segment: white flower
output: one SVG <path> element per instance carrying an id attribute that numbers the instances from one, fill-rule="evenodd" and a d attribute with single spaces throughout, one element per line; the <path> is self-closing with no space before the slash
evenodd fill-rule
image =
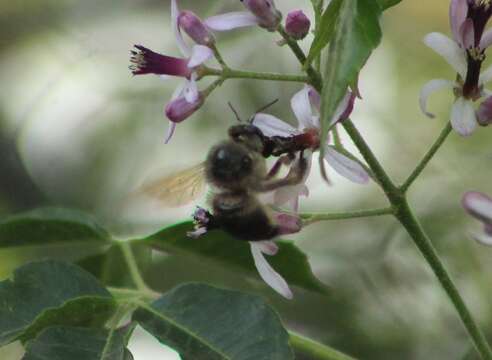
<path id="1" fill-rule="evenodd" d="M 422 112 L 430 118 L 435 116 L 427 110 L 428 97 L 435 92 L 444 89 L 450 89 L 456 97 L 451 109 L 450 121 L 452 126 L 460 135 L 465 136 L 471 135 L 477 126 L 478 122 L 473 103 L 484 96 L 490 95 L 489 91 L 482 87 L 492 79 L 492 66 L 479 75 L 481 64 L 485 58 L 484 50 L 492 44 L 492 33 L 490 29 L 479 36 L 480 40 L 477 44 L 473 18 L 467 18 L 469 4 L 467 0 L 452 0 L 450 7 L 450 22 L 453 40 L 443 34 L 434 32 L 425 36 L 424 43 L 447 61 L 460 77 L 455 81 L 440 79 L 433 79 L 422 87 L 419 98 L 419 102 Z"/>
<path id="2" fill-rule="evenodd" d="M 259 113 L 255 115 L 252 123 L 256 126 L 267 136 L 281 136 L 288 137 L 311 133 L 319 138 L 320 127 L 319 116 L 314 114 L 313 111 L 310 98 L 316 103 L 316 98 L 319 96 L 312 87 L 306 86 L 291 98 L 291 107 L 298 122 L 297 128 L 269 114 Z M 339 152 L 334 146 L 327 144 L 326 148 L 325 159 L 330 166 L 337 172 L 344 177 L 358 184 L 366 184 L 369 180 L 369 176 L 364 168 L 358 162 Z M 298 202 L 298 197 L 301 195 L 307 196 L 308 190 L 304 182 L 307 178 L 309 174 L 308 170 L 302 183 L 298 185 L 285 187 L 276 191 L 275 196 L 275 205 L 279 206 L 290 202 L 293 210 L 297 210 Z M 339 105 L 335 113 L 331 122 L 332 124 L 348 117 L 350 111 L 353 105 L 353 96 L 349 91 Z M 311 163 L 312 151 L 308 150 L 304 152 L 309 164 Z"/>

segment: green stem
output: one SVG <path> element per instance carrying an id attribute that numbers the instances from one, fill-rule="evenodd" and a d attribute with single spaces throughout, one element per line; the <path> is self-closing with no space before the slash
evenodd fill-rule
<path id="1" fill-rule="evenodd" d="M 209 96 L 218 86 L 221 86 L 224 81 L 224 79 L 222 78 L 220 78 L 216 80 L 211 84 L 204 90 L 202 92 L 202 96 L 205 98 Z"/>
<path id="2" fill-rule="evenodd" d="M 412 184 L 418 177 L 425 168 L 429 162 L 442 145 L 450 133 L 452 129 L 452 125 L 448 122 L 442 130 L 440 134 L 431 147 L 425 155 L 417 166 L 413 171 L 408 178 L 400 188 L 404 192 L 406 192 Z"/>
<path id="3" fill-rule="evenodd" d="M 128 242 L 118 242 L 119 246 L 123 254 L 125 261 L 127 265 L 133 282 L 136 287 L 140 292 L 148 294 L 149 296 L 156 293 L 147 286 L 139 270 L 138 265 L 136 261 L 130 245 Z"/>
<path id="4" fill-rule="evenodd" d="M 355 360 L 355 358 L 340 352 L 332 348 L 322 344 L 291 331 L 289 331 L 290 341 L 293 348 L 297 351 L 303 354 L 308 356 L 309 359 L 318 360 Z"/>
<path id="5" fill-rule="evenodd" d="M 290 38 L 291 37 L 287 34 L 282 26 L 279 26 L 277 30 L 283 38 L 294 54 L 303 67 L 306 61 L 306 57 L 303 51 L 297 43 L 297 42 Z M 322 79 L 320 75 L 310 64 L 306 70 L 306 72 L 311 80 L 310 83 L 317 89 L 321 92 L 322 84 Z"/>
<path id="6" fill-rule="evenodd" d="M 202 77 L 209 76 L 218 76 L 225 80 L 228 79 L 249 79 L 264 80 L 277 81 L 296 82 L 300 82 L 305 83 L 309 81 L 309 77 L 303 74 L 299 75 L 267 72 L 258 72 L 237 70 L 229 68 L 222 69 L 222 70 L 205 67 L 200 70 L 200 74 Z"/>
<path id="7" fill-rule="evenodd" d="M 228 67 L 218 49 L 215 44 L 210 48 L 213 50 L 214 55 L 216 59 L 223 69 L 229 68 Z"/>
<path id="8" fill-rule="evenodd" d="M 141 298 L 149 300 L 155 300 L 161 295 L 157 292 L 151 291 L 152 292 L 138 290 L 134 289 L 107 287 L 107 290 L 116 298 L 124 298 L 122 299 L 131 298 Z"/>
<path id="9" fill-rule="evenodd" d="M 338 130 L 338 126 L 334 126 L 331 132 L 333 136 L 333 140 L 336 147 L 343 147 L 343 146 L 340 135 Z"/>
<path id="10" fill-rule="evenodd" d="M 456 287 L 438 256 L 436 251 L 427 235 L 409 207 L 408 203 L 405 198 L 400 205 L 396 216 L 400 222 L 405 228 L 424 257 L 430 266 L 453 304 L 459 315 L 478 352 L 479 352 L 483 359 L 492 359 L 492 352 L 484 336 L 481 332 L 471 315 L 458 291 Z"/>
<path id="11" fill-rule="evenodd" d="M 373 209 L 354 211 L 349 212 L 329 213 L 301 213 L 300 216 L 303 220 L 303 226 L 305 226 L 319 221 L 336 220 L 348 219 L 368 217 L 373 217 L 394 214 L 393 208 L 379 208 L 377 209 Z"/>

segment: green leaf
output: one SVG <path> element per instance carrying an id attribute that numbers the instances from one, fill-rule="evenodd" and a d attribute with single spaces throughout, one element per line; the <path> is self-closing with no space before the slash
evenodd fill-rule
<path id="1" fill-rule="evenodd" d="M 402 1 L 403 0 L 377 0 L 379 4 L 383 11 L 391 7 L 396 5 Z"/>
<path id="2" fill-rule="evenodd" d="M 335 24 L 338 17 L 342 0 L 332 0 L 324 12 L 322 16 L 320 21 L 319 28 L 311 45 L 304 67 L 306 69 L 312 62 L 321 52 L 326 46 L 332 38 L 335 28 Z"/>
<path id="3" fill-rule="evenodd" d="M 94 244 L 109 244 L 111 240 L 107 232 L 100 227 L 92 218 L 81 212 L 66 209 L 52 208 L 43 208 L 10 217 L 0 221 L 0 249 L 28 246 L 67 245 L 86 244 L 90 242 Z"/>
<path id="4" fill-rule="evenodd" d="M 286 360 L 293 359 L 293 355 L 288 343 L 289 339 L 287 331 L 283 327 L 277 314 L 259 297 L 245 294 L 235 291 L 220 289 L 203 284 L 186 284 L 169 291 L 151 305 L 144 304 L 133 314 L 133 319 L 163 343 L 174 348 L 185 358 L 205 360 L 244 360 L 248 359 L 263 360 Z"/>
<path id="5" fill-rule="evenodd" d="M 51 327 L 44 330 L 38 337 L 27 343 L 26 352 L 22 360 L 90 360 L 132 360 L 133 356 L 126 347 L 124 335 L 121 332 L 108 330 L 71 327 L 63 327 Z"/>
<path id="6" fill-rule="evenodd" d="M 191 239 L 186 234 L 194 228 L 191 222 L 185 222 L 165 229 L 145 239 L 141 240 L 155 248 L 179 255 L 197 258 L 201 261 L 206 261 L 223 267 L 229 271 L 233 271 L 260 279 L 252 258 L 249 243 L 235 238 L 222 231 L 214 230 L 202 236 L 198 239 Z M 276 242 L 279 247 L 279 252 L 274 256 L 268 257 L 268 261 L 274 269 L 282 275 L 289 285 L 294 285 L 311 291 L 326 294 L 327 289 L 313 274 L 305 254 L 290 242 L 281 240 Z"/>
<path id="7" fill-rule="evenodd" d="M 45 327 L 55 325 L 70 325 L 101 326 L 115 311 L 116 303 L 108 291 L 100 285 L 94 277 L 76 266 L 65 263 L 53 261 L 44 261 L 27 264 L 19 268 L 14 272 L 12 280 L 8 279 L 0 283 L 0 346 L 19 339 L 25 341 L 34 336 Z"/>
<path id="8" fill-rule="evenodd" d="M 342 3 L 332 39 L 328 48 L 323 74 L 324 82 L 322 93 L 321 116 L 322 135 L 321 140 L 320 163 L 324 157 L 326 142 L 331 121 L 337 107 L 343 98 L 349 85 L 355 86 L 360 69 L 366 62 L 372 51 L 379 45 L 382 35 L 379 21 L 381 14 L 381 8 L 375 0 L 342 0 Z"/>

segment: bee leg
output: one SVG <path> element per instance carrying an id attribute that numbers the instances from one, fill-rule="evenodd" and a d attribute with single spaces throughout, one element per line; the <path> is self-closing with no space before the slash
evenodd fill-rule
<path id="1" fill-rule="evenodd" d="M 278 158 L 270 170 L 267 176 L 267 179 L 271 179 L 276 176 L 277 176 L 283 164 L 287 166 L 291 164 L 295 157 L 293 154 L 288 154 Z"/>
<path id="2" fill-rule="evenodd" d="M 302 182 L 307 170 L 308 166 L 308 162 L 304 157 L 301 150 L 299 159 L 293 164 L 288 174 L 284 178 L 278 179 L 271 179 L 267 178 L 256 185 L 255 190 L 259 192 L 266 192 L 270 191 L 286 186 L 296 185 Z"/>

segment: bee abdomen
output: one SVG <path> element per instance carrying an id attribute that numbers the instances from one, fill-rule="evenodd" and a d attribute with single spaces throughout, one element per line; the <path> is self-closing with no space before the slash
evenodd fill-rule
<path id="1" fill-rule="evenodd" d="M 278 233 L 278 229 L 269 212 L 254 196 L 246 194 L 236 195 L 229 194 L 219 196 L 214 199 L 214 216 L 222 229 L 238 239 L 249 241 L 255 241 L 268 240 L 274 238 Z M 237 206 L 230 206 L 234 199 L 236 200 Z"/>

